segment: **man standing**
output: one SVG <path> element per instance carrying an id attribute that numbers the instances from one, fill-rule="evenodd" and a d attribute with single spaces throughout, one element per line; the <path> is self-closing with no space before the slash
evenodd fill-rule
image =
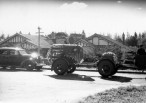
<path id="1" fill-rule="evenodd" d="M 143 73 L 145 69 L 146 59 L 144 55 L 146 55 L 146 53 L 143 45 L 140 45 L 139 49 L 137 51 L 137 56 L 135 58 L 135 65 L 141 69 L 142 71 Z"/>
<path id="2" fill-rule="evenodd" d="M 146 55 L 145 49 L 144 49 L 143 45 L 140 45 L 139 49 L 137 50 L 137 54 L 140 55 Z"/>

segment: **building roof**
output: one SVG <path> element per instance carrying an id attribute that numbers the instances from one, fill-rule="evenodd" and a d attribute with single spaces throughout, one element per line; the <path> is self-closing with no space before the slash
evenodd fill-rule
<path id="1" fill-rule="evenodd" d="M 0 43 L 0 45 L 5 43 L 7 41 L 17 36 L 20 36 L 26 40 L 24 41 L 32 44 L 36 46 L 38 46 L 38 35 L 22 34 L 19 34 L 17 33 L 7 39 Z M 51 46 L 51 42 L 47 40 L 47 38 L 43 36 L 40 36 L 40 47 L 43 48 L 50 48 Z"/>
<path id="2" fill-rule="evenodd" d="M 38 46 L 38 35 L 22 34 L 19 34 L 22 36 L 28 39 L 27 40 L 27 41 L 37 46 Z M 47 38 L 43 36 L 40 36 L 40 44 L 41 48 L 50 48 L 51 46 L 51 42 L 47 41 Z"/>
<path id="3" fill-rule="evenodd" d="M 109 42 L 119 46 L 120 47 L 124 48 L 128 50 L 132 50 L 132 49 L 125 45 L 124 45 L 121 43 L 115 40 L 114 40 L 107 36 L 105 36 L 98 34 L 95 33 L 95 34 L 87 38 L 87 40 L 92 39 L 94 37 L 99 37 L 103 39 L 108 41 Z"/>
<path id="4" fill-rule="evenodd" d="M 93 47 L 94 47 L 94 45 L 86 40 L 85 39 L 81 39 L 75 42 L 76 45 L 78 42 L 82 42 L 87 44 Z"/>

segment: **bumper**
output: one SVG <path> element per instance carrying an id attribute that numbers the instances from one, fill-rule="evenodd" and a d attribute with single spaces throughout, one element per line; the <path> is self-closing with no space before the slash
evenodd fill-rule
<path id="1" fill-rule="evenodd" d="M 40 69 L 46 64 L 43 64 L 39 63 L 41 64 L 36 64 L 36 69 Z"/>

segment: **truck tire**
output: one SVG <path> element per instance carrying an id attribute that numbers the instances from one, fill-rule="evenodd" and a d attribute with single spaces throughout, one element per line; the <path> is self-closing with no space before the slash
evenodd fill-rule
<path id="1" fill-rule="evenodd" d="M 118 71 L 118 69 L 122 66 L 118 65 L 114 67 L 116 68 L 113 69 L 113 71 L 112 75 L 116 74 Z"/>
<path id="2" fill-rule="evenodd" d="M 73 73 L 76 69 L 76 65 L 74 64 L 73 64 L 69 66 L 67 73 Z"/>
<path id="3" fill-rule="evenodd" d="M 65 60 L 67 61 L 68 65 L 68 69 L 67 73 L 73 73 L 76 69 L 75 60 L 74 59 L 70 57 L 66 57 Z"/>
<path id="4" fill-rule="evenodd" d="M 100 61 L 98 65 L 98 71 L 101 76 L 106 78 L 110 76 L 111 76 L 116 73 L 116 70 L 114 65 L 113 64 L 113 63 L 108 60 L 102 60 L 104 61 Z"/>
<path id="5" fill-rule="evenodd" d="M 59 59 L 55 60 L 52 66 L 54 67 L 52 67 L 55 73 L 59 75 L 64 75 L 66 73 L 68 68 L 68 64 L 65 59 Z"/>

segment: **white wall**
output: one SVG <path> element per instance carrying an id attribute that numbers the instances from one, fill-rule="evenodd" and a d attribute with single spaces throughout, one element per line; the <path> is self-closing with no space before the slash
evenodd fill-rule
<path id="1" fill-rule="evenodd" d="M 106 40 L 102 40 L 97 37 L 94 37 L 93 40 L 93 44 L 96 45 L 108 45 L 108 42 Z M 89 42 L 91 41 L 90 39 Z"/>
<path id="2" fill-rule="evenodd" d="M 93 40 L 93 44 L 96 45 L 100 45 L 98 44 L 99 42 L 99 38 L 98 37 L 94 37 Z"/>
<path id="3" fill-rule="evenodd" d="M 56 42 L 56 44 L 64 44 L 64 41 L 66 40 L 62 39 L 57 39 Z"/>
<path id="4" fill-rule="evenodd" d="M 104 40 L 99 40 L 99 45 L 108 45 L 108 42 Z"/>

